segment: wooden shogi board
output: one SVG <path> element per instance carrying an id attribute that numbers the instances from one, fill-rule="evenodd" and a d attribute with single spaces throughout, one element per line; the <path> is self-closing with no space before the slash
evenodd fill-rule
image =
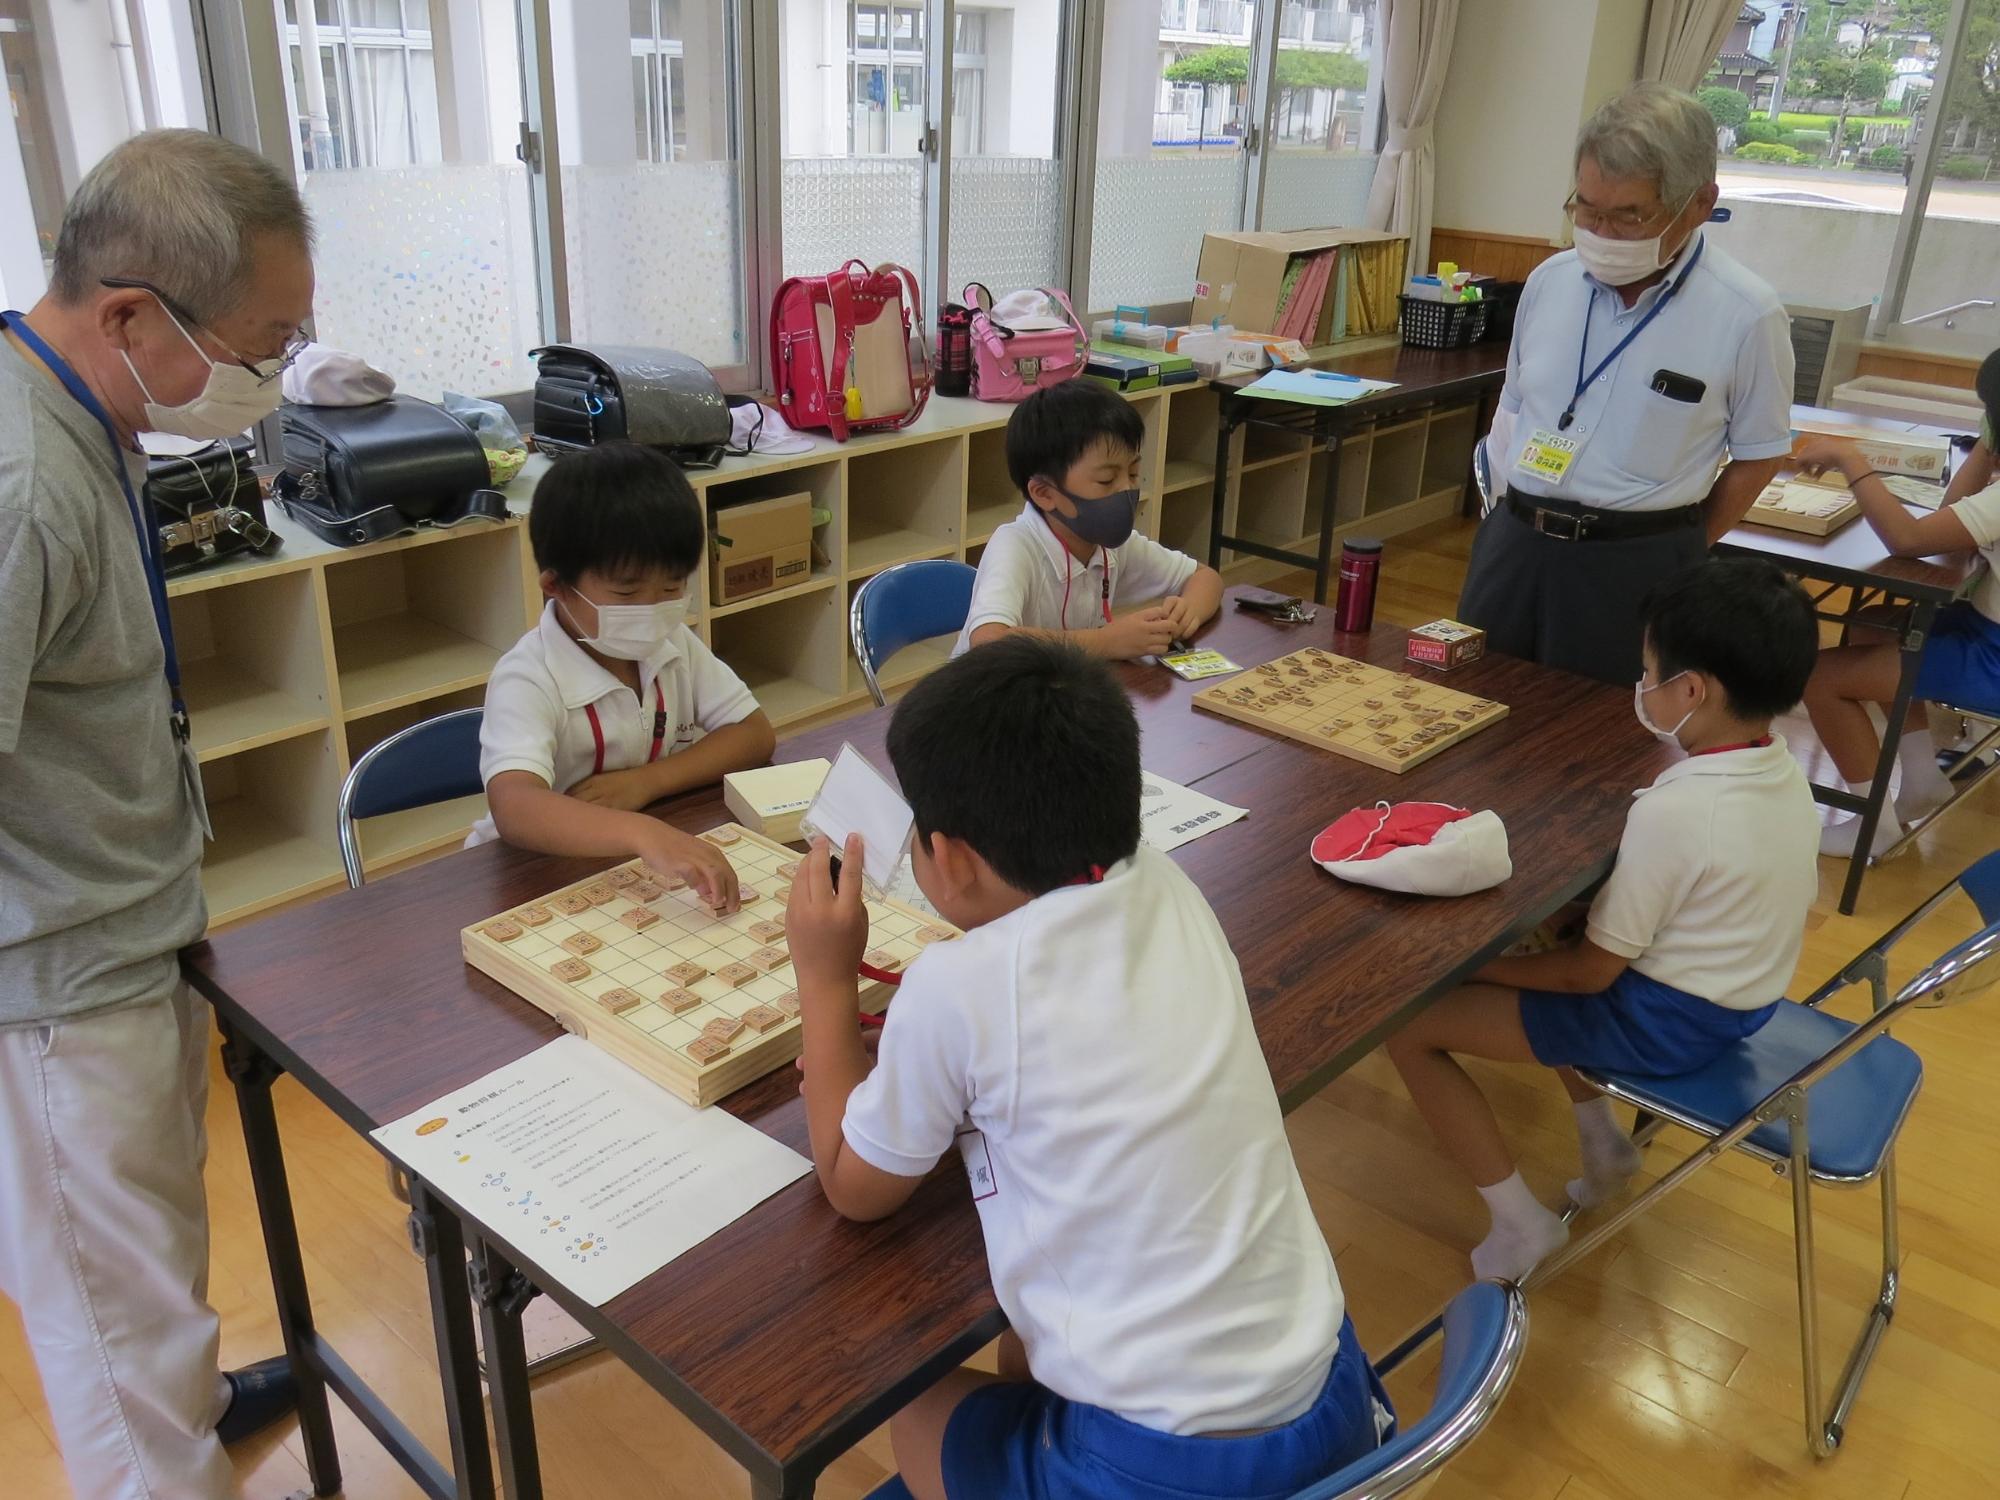
<path id="1" fill-rule="evenodd" d="M 1312 647 L 1265 663 L 1195 694 L 1195 708 L 1229 718 L 1398 774 L 1507 716 L 1508 706 L 1444 687 L 1427 677 L 1386 670 Z"/>
<path id="2" fill-rule="evenodd" d="M 688 889 L 633 860 L 462 930 L 464 959 L 583 1037 L 691 1103 L 704 1106 L 798 1057 L 802 1047 L 796 996 L 785 937 L 764 924 L 783 924 L 792 871 L 803 856 L 732 823 L 702 835 L 727 853 L 746 895 L 738 913 L 718 918 Z M 959 934 L 898 902 L 869 900 L 869 961 L 898 973 L 927 945 Z M 863 1011 L 879 1011 L 894 992 L 890 986 L 863 978 L 860 991 Z M 730 1032 L 720 1052 L 703 1044 L 707 1026 Z M 680 964 L 700 967 L 701 975 L 671 973 Z"/>

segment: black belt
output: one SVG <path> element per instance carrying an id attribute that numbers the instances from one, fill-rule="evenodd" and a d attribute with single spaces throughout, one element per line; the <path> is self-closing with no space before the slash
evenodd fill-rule
<path id="1" fill-rule="evenodd" d="M 1619 540 L 1662 534 L 1700 525 L 1703 516 L 1699 505 L 1689 505 L 1667 510 L 1637 511 L 1597 510 L 1571 502 L 1510 493 L 1505 499 L 1512 513 L 1539 533 L 1564 541 Z"/>

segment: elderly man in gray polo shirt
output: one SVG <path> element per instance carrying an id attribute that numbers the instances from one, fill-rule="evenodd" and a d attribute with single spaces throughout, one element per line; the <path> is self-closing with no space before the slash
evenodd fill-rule
<path id="1" fill-rule="evenodd" d="M 202 1178 L 210 1028 L 208 1010 L 179 983 L 176 950 L 203 933 L 201 788 L 174 689 L 164 591 L 141 538 L 139 431 L 208 439 L 238 432 L 277 406 L 277 377 L 312 306 L 311 227 L 295 188 L 263 158 L 210 135 L 169 130 L 137 136 L 112 152 L 81 183 L 60 229 L 50 291 L 28 314 L 6 313 L 0 334 L 0 1289 L 19 1306 L 75 1495 L 93 1500 L 213 1500 L 236 1493 L 224 1444 L 284 1414 L 295 1397 L 282 1359 L 225 1375 L 218 1368 L 218 1318 L 206 1299 L 208 1228 Z"/>
<path id="2" fill-rule="evenodd" d="M 1495 485 L 1507 493 L 1479 528 L 1459 608 L 1460 619 L 1486 629 L 1491 648 L 1617 683 L 1637 682 L 1641 673 L 1640 602 L 1653 584 L 1703 557 L 1710 544 L 1738 522 L 1789 451 L 1793 362 L 1786 313 L 1774 293 L 1702 232 L 1718 197 L 1713 120 L 1693 97 L 1658 84 L 1638 84 L 1605 103 L 1586 123 L 1577 142 L 1574 191 L 1565 206 L 1574 226 L 1575 248 L 1549 258 L 1528 279 L 1518 310 L 1507 375 L 1486 454 Z"/>

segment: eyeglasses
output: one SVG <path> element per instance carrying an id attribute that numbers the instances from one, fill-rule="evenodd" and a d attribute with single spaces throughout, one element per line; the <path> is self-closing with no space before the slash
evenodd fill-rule
<path id="1" fill-rule="evenodd" d="M 1654 226 L 1678 214 L 1678 210 L 1668 210 L 1664 205 L 1644 210 L 1633 208 L 1602 210 L 1580 203 L 1574 191 L 1563 203 L 1563 212 L 1572 224 L 1590 233 L 1602 233 L 1614 238 L 1642 238 Z"/>
<path id="2" fill-rule="evenodd" d="M 287 336 L 277 357 L 255 362 L 242 355 L 184 308 L 153 284 L 138 278 L 100 277 L 100 284 L 106 288 L 143 290 L 155 298 L 166 311 L 185 327 L 200 330 L 227 352 L 232 360 L 264 384 L 276 379 L 292 366 L 313 340 L 303 329 L 296 329 Z"/>

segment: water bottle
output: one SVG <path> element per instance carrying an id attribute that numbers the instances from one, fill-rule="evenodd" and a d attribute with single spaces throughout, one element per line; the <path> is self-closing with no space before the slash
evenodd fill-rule
<path id="1" fill-rule="evenodd" d="M 1365 632 L 1371 630 L 1381 561 L 1382 543 L 1373 538 L 1352 537 L 1342 545 L 1335 615 L 1335 630 L 1342 633 Z"/>

